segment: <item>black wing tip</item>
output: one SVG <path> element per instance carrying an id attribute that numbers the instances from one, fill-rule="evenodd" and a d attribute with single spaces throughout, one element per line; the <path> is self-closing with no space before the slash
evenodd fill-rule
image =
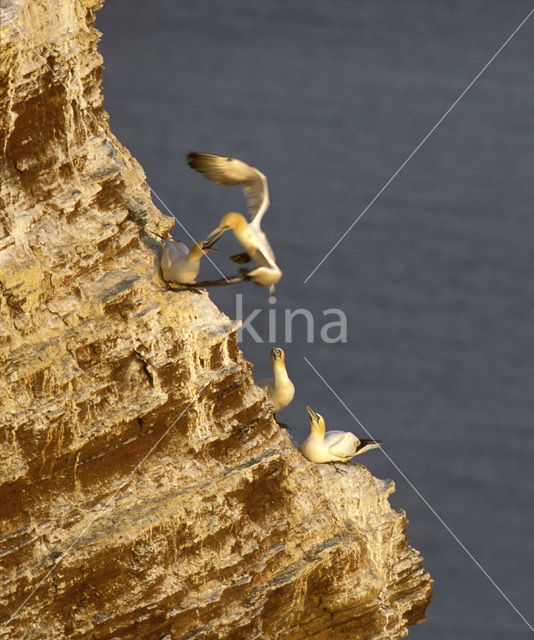
<path id="1" fill-rule="evenodd" d="M 199 159 L 200 153 L 198 152 L 191 152 L 191 151 L 187 153 L 186 157 L 187 163 L 190 167 L 195 168 L 195 166 Z"/>
<path id="2" fill-rule="evenodd" d="M 211 153 L 190 151 L 186 156 L 187 162 L 190 167 L 200 172 L 204 172 L 205 167 L 203 161 L 210 160 L 218 159 L 218 160 L 226 158 L 226 159 L 231 161 L 232 158 Z"/>

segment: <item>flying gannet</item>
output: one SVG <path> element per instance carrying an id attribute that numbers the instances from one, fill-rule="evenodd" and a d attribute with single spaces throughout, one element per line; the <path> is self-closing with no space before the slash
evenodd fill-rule
<path id="1" fill-rule="evenodd" d="M 275 414 L 289 405 L 294 398 L 295 388 L 288 376 L 285 364 L 285 352 L 280 348 L 275 347 L 271 349 L 270 356 L 273 372 L 273 378 L 260 380 L 257 383 L 265 392 L 273 406 L 273 411 Z"/>
<path id="2" fill-rule="evenodd" d="M 163 241 L 164 247 L 160 263 L 163 276 L 166 282 L 186 285 L 191 284 L 195 284 L 195 280 L 198 275 L 200 266 L 200 260 L 204 254 L 215 251 L 214 249 L 205 247 L 203 243 L 196 243 L 189 250 L 184 243 L 159 236 Z"/>
<path id="3" fill-rule="evenodd" d="M 261 220 L 269 205 L 269 198 L 267 180 L 264 174 L 244 162 L 237 159 L 207 153 L 191 152 L 187 157 L 189 166 L 217 184 L 228 186 L 241 185 L 248 204 L 248 212 L 252 221 L 249 224 L 244 216 L 236 212 L 230 212 L 222 218 L 217 228 L 209 234 L 205 246 L 210 247 L 228 230 L 232 230 L 235 237 L 244 248 L 246 252 L 232 256 L 231 260 L 242 265 L 254 259 L 255 265 L 254 269 L 241 269 L 244 279 L 249 279 L 259 286 L 269 287 L 271 296 L 274 291 L 274 285 L 280 280 L 282 273 L 278 266 L 272 249 L 265 235 L 261 230 Z"/>
<path id="4" fill-rule="evenodd" d="M 381 446 L 382 441 L 370 439 L 359 439 L 353 433 L 336 430 L 325 432 L 325 423 L 323 418 L 308 406 L 306 407 L 310 420 L 310 434 L 301 446 L 301 451 L 308 460 L 316 463 L 339 462 L 349 462 L 353 457 L 371 449 Z"/>

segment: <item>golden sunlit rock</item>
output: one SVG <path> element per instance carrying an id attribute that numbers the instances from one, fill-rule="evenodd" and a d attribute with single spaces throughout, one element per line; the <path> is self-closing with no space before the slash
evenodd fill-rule
<path id="1" fill-rule="evenodd" d="M 93 12 L 102 3 L 88 0 L 5 0 L 2 5 L 1 137 L 3 149 L 0 218 L 0 582 L 0 638 L 46 639 L 87 638 L 281 640 L 394 639 L 406 636 L 408 625 L 423 621 L 433 584 L 418 552 L 407 545 L 405 514 L 388 506 L 393 483 L 375 479 L 365 467 L 356 464 L 340 475 L 331 466 L 308 463 L 278 426 L 236 343 L 236 324 L 219 311 L 205 293 L 170 291 L 157 268 L 161 246 L 147 231 L 165 234 L 174 224 L 152 204 L 141 167 L 109 131 L 107 114 L 102 110 L 101 65 Z"/>

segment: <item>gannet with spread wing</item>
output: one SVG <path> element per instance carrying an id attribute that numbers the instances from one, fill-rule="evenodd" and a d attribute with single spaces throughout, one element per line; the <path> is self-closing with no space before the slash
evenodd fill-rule
<path id="1" fill-rule="evenodd" d="M 381 446 L 382 442 L 378 440 L 357 438 L 353 433 L 335 430 L 325 432 L 325 422 L 322 416 L 306 406 L 310 421 L 310 434 L 301 446 L 301 451 L 308 460 L 316 463 L 339 462 L 349 462 L 353 457 L 371 449 Z"/>
<path id="2" fill-rule="evenodd" d="M 265 235 L 261 230 L 261 220 L 269 205 L 269 196 L 266 176 L 257 169 L 237 159 L 207 153 L 191 152 L 187 157 L 189 166 L 217 184 L 228 186 L 242 186 L 248 205 L 248 212 L 251 219 L 250 223 L 238 212 L 230 212 L 222 218 L 217 228 L 208 235 L 209 240 L 204 246 L 211 247 L 230 228 L 238 241 L 244 248 L 246 252 L 231 256 L 232 261 L 244 264 L 254 259 L 255 269 L 241 269 L 244 278 L 252 280 L 256 285 L 270 287 L 270 293 L 274 293 L 274 285 L 280 280 L 282 273 L 278 266 L 272 249 Z"/>

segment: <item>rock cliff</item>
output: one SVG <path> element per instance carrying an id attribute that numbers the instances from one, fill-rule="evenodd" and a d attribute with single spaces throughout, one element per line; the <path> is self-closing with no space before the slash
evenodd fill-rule
<path id="1" fill-rule="evenodd" d="M 363 466 L 355 465 L 344 475 L 306 461 L 275 422 L 236 342 L 236 325 L 212 304 L 207 293 L 169 292 L 158 274 L 159 244 L 146 231 L 167 232 L 174 223 L 153 206 L 141 167 L 110 132 L 102 105 L 101 64 L 93 13 L 101 3 L 96 0 L 3 0 L 1 18 L 1 118 L 2 174 L 0 217 L 0 583 L 0 639 L 106 638 L 276 640 L 394 639 L 406 636 L 408 626 L 423 621 L 433 582 L 422 567 L 420 554 L 406 544 L 406 515 L 389 507 L 392 482 L 375 479 Z"/>

